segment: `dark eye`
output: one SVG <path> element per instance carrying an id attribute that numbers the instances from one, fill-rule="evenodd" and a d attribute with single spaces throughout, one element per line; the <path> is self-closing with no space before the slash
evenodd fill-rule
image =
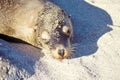
<path id="1" fill-rule="evenodd" d="M 62 31 L 65 35 L 69 36 L 71 33 L 70 28 L 67 26 L 63 26 Z"/>
<path id="2" fill-rule="evenodd" d="M 43 31 L 41 35 L 41 37 L 44 43 L 48 43 L 50 40 L 50 36 L 48 32 L 47 31 Z"/>

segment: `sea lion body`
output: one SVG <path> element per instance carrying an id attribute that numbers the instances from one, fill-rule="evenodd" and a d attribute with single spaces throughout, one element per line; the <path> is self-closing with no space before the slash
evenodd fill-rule
<path id="1" fill-rule="evenodd" d="M 9 0 L 11 2 L 8 2 L 8 0 L 4 0 L 0 0 L 1 1 L 0 4 L 1 4 L 0 9 L 0 33 L 13 37 L 18 38 L 32 44 L 33 45 L 35 44 L 34 41 L 35 43 L 34 38 L 35 38 L 34 34 L 35 36 L 34 32 L 33 32 L 36 26 L 35 26 L 37 19 L 38 11 L 39 13 L 42 9 L 44 5 L 43 6 L 42 0 L 40 1 L 42 2 L 40 2 L 36 0 L 35 1 L 33 0 L 23 0 L 25 1 L 21 0 Z"/>
<path id="2" fill-rule="evenodd" d="M 0 0 L 0 34 L 3 34 L 12 37 L 17 38 L 26 42 L 32 45 L 37 47 L 42 48 L 44 53 L 48 53 L 48 52 L 52 53 L 53 57 L 61 59 L 65 58 L 69 56 L 71 52 L 69 48 L 71 43 L 70 42 L 72 41 L 70 41 L 72 37 L 72 27 L 71 22 L 68 16 L 64 11 L 57 6 L 45 0 Z"/>

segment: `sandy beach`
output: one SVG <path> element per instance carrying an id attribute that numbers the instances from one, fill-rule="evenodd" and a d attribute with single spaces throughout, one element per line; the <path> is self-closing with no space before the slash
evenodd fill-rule
<path id="1" fill-rule="evenodd" d="M 25 44 L 10 43 L 0 39 L 0 67 L 5 65 L 8 70 L 9 68 L 8 76 L 7 74 L 8 80 L 61 80 L 120 80 L 120 75 L 119 77 L 120 71 L 120 20 L 120 0 L 67 0 L 69 1 L 63 0 L 50 0 L 50 1 L 59 6 L 68 13 L 71 17 L 74 33 L 73 45 L 76 45 L 75 53 L 68 59 L 60 60 L 53 59 L 50 55 L 44 56 L 43 54 L 39 55 L 40 51 L 40 50 L 35 48 L 35 47 Z M 1 72 L 0 72 L 1 75 L 3 73 Z"/>

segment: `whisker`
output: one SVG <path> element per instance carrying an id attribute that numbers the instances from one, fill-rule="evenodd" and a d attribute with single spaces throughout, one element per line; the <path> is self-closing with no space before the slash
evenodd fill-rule
<path id="1" fill-rule="evenodd" d="M 72 44 L 72 46 L 76 46 L 76 47 L 81 45 L 77 43 L 74 44 Z"/>
<path id="2" fill-rule="evenodd" d="M 77 48 L 72 48 L 69 50 L 75 50 Z"/>
<path id="3" fill-rule="evenodd" d="M 71 47 L 71 49 L 76 49 L 76 47 Z"/>
<path id="4" fill-rule="evenodd" d="M 71 44 L 69 40 L 68 41 L 68 47 L 71 53 L 76 53 L 76 49 L 77 49 L 79 45 L 80 47 L 80 44 L 76 43 L 75 44 Z"/>
<path id="5" fill-rule="evenodd" d="M 72 46 L 70 49 L 71 52 L 74 53 L 75 53 L 76 49 L 77 48 Z"/>
<path id="6" fill-rule="evenodd" d="M 71 51 L 71 55 L 72 54 L 76 53 L 75 49 L 74 51 Z"/>
<path id="7" fill-rule="evenodd" d="M 70 50 L 73 52 L 75 52 L 75 50 Z"/>

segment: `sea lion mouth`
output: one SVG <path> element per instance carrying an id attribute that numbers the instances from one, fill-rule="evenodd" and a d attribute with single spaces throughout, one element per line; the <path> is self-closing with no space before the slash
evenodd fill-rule
<path id="1" fill-rule="evenodd" d="M 57 59 L 64 59 L 69 57 L 72 53 L 72 48 L 66 47 L 62 44 L 55 44 L 57 45 L 53 47 L 49 45 L 44 46 L 44 48 L 42 48 L 42 52 L 46 54 L 46 55 L 49 54 L 54 58 Z"/>
<path id="2" fill-rule="evenodd" d="M 63 45 L 58 45 L 56 48 L 51 50 L 51 53 L 54 58 L 59 59 L 63 59 L 68 57 L 69 55 L 70 57 L 71 51 L 68 47 L 64 47 Z"/>

